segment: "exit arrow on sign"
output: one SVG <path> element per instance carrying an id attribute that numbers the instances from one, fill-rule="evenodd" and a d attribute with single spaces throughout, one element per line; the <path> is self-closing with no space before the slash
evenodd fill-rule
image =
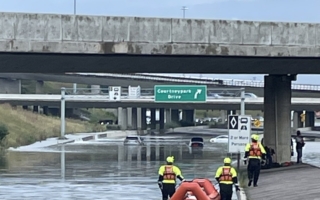
<path id="1" fill-rule="evenodd" d="M 194 97 L 194 99 L 197 99 L 199 94 L 201 94 L 202 90 L 200 89 L 199 89 L 195 92 Z"/>

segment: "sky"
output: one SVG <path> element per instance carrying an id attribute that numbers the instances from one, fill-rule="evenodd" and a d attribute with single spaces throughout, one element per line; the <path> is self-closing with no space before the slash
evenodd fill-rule
<path id="1" fill-rule="evenodd" d="M 61 0 L 1 0 L 0 11 L 5 12 L 51 13 L 74 14 L 74 2 L 76 2 L 76 13 L 86 15 L 126 16 L 158 17 L 175 18 L 182 18 L 183 15 L 182 6 L 185 6 L 189 9 L 185 11 L 185 18 L 212 19 L 243 20 L 260 21 L 272 21 L 299 22 L 320 23 L 320 17 L 319 12 L 320 4 L 320 0 L 151 0 Z M 206 74 L 206 77 L 238 79 L 263 80 L 263 75 L 228 75 L 214 74 L 210 75 Z M 320 85 L 320 75 L 298 75 L 298 79 L 295 83 Z M 195 76 L 201 76 L 198 74 L 192 74 Z"/>

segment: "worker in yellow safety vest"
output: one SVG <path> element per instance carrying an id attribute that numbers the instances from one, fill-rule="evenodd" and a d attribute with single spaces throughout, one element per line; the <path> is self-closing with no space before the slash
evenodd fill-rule
<path id="1" fill-rule="evenodd" d="M 258 140 L 259 140 L 259 136 L 255 134 L 254 133 L 251 137 L 252 142 L 247 144 L 245 148 L 245 157 L 244 155 L 245 160 L 245 164 L 247 164 L 247 158 L 248 160 L 247 170 L 248 172 L 248 180 L 249 178 L 248 186 L 250 187 L 253 181 L 254 188 L 255 187 L 259 186 L 257 184 L 259 178 L 261 166 L 261 161 L 265 162 L 266 151 L 265 150 L 263 146 Z"/>
<path id="2" fill-rule="evenodd" d="M 215 177 L 219 184 L 220 190 L 221 200 L 232 200 L 233 189 L 233 185 L 235 186 L 236 190 L 236 191 L 240 191 L 238 183 L 237 173 L 235 169 L 231 166 L 231 159 L 227 157 L 224 160 L 224 166 L 219 167 L 216 173 Z"/>
<path id="3" fill-rule="evenodd" d="M 168 200 L 168 196 L 171 198 L 175 192 L 176 182 L 176 178 L 178 178 L 181 182 L 185 181 L 182 175 L 180 170 L 177 166 L 173 165 L 174 161 L 174 157 L 173 156 L 169 156 L 166 160 L 166 164 L 161 166 L 158 173 L 159 173 L 158 183 L 160 190 L 161 188 L 162 196 L 162 200 Z"/>

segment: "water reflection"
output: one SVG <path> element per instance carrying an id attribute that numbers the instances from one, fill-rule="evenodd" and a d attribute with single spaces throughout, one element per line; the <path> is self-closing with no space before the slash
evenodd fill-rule
<path id="1" fill-rule="evenodd" d="M 9 152 L 7 156 L 8 164 L 5 170 L 0 173 L 0 195 L 4 195 L 5 199 L 87 199 L 129 199 L 133 200 L 150 199 L 159 199 L 160 193 L 156 183 L 158 167 L 164 163 L 166 157 L 170 155 L 175 156 L 176 165 L 180 167 L 184 176 L 188 179 L 192 179 L 196 177 L 207 177 L 213 179 L 215 170 L 220 166 L 224 156 L 220 148 L 208 145 L 204 149 L 201 156 L 194 154 L 190 154 L 189 149 L 186 145 L 169 145 L 149 144 L 145 146 L 124 146 L 121 144 L 111 144 L 88 145 L 85 144 L 81 145 L 69 145 L 52 147 L 51 149 L 60 150 L 60 153 L 22 152 Z"/>

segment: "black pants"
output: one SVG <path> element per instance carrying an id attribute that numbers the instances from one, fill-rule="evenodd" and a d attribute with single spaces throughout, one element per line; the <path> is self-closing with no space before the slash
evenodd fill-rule
<path id="1" fill-rule="evenodd" d="M 248 177 L 249 181 L 253 181 L 253 184 L 256 185 L 257 185 L 257 183 L 259 178 L 261 166 L 261 162 L 260 159 L 251 159 L 253 158 L 249 159 L 248 168 L 247 166 Z"/>
<path id="2" fill-rule="evenodd" d="M 232 200 L 233 188 L 233 184 L 225 184 L 221 183 L 219 184 L 220 190 L 221 200 Z"/>
<path id="3" fill-rule="evenodd" d="M 302 156 L 302 148 L 300 149 L 301 148 L 297 149 L 299 148 L 296 149 L 297 155 L 297 163 L 301 162 Z"/>
<path id="4" fill-rule="evenodd" d="M 175 192 L 175 186 L 176 186 L 175 184 L 163 183 L 162 195 L 162 199 L 165 200 L 169 199 L 168 198 L 168 196 L 171 198 Z"/>

